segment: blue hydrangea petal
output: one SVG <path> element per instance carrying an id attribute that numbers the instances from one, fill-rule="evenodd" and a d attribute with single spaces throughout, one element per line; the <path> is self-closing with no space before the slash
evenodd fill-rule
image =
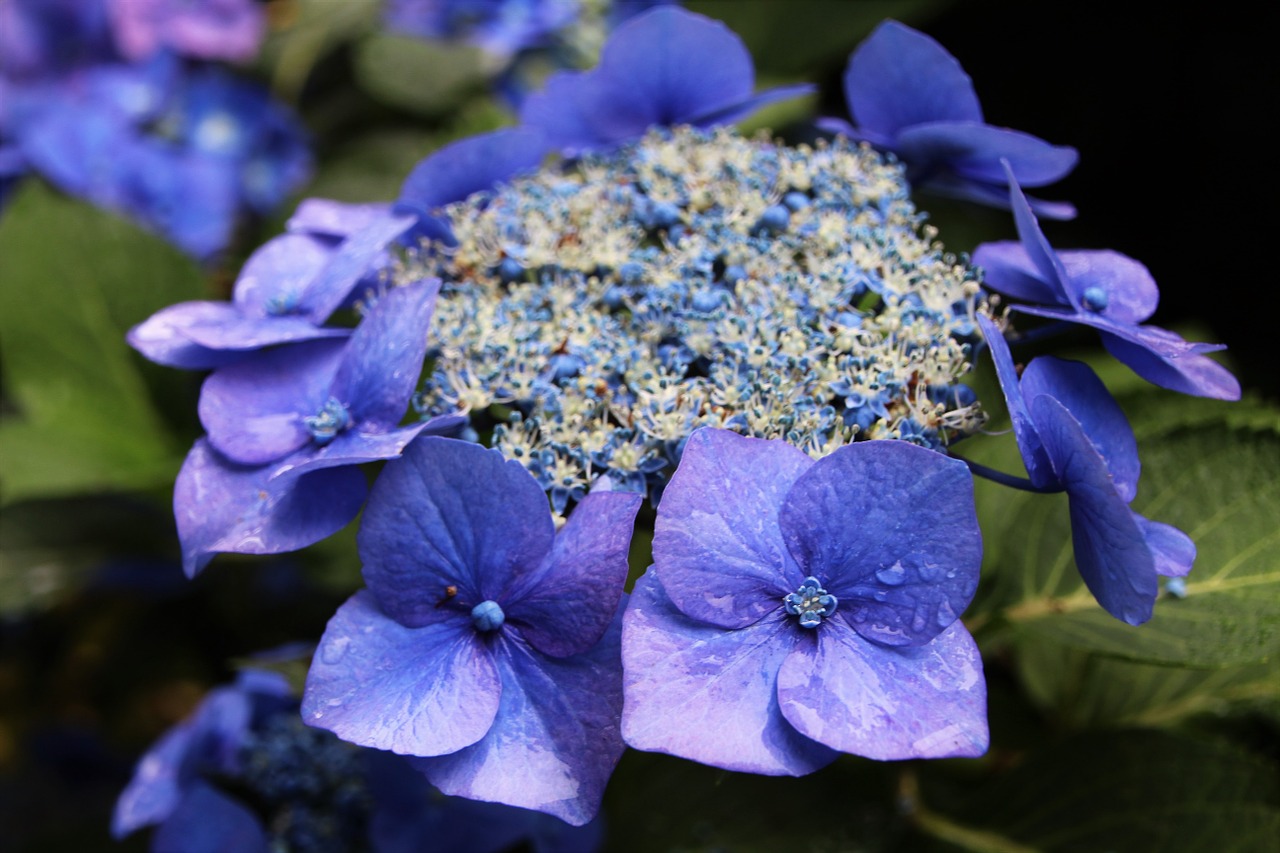
<path id="1" fill-rule="evenodd" d="M 1164 356 L 1141 344 L 1113 333 L 1103 332 L 1101 336 L 1104 347 L 1116 358 L 1146 380 L 1159 387 L 1195 396 L 1232 401 L 1241 399 L 1241 386 L 1235 376 L 1222 365 L 1204 355 L 1193 352 L 1173 357 Z M 1172 332 L 1159 331 L 1172 336 Z"/>
<path id="2" fill-rule="evenodd" d="M 957 621 L 930 642 L 920 646 L 889 648 L 868 642 L 849 630 L 818 630 L 810 641 L 799 644 L 783 661 L 778 676 L 778 701 L 782 714 L 799 732 L 833 749 L 879 760 L 980 756 L 989 744 L 985 684 L 980 653 L 963 624 Z"/>
<path id="3" fill-rule="evenodd" d="M 272 466 L 271 479 L 297 476 L 311 471 L 345 465 L 352 465 L 398 457 L 418 435 L 451 435 L 469 421 L 465 415 L 443 415 L 383 433 L 363 433 L 351 430 L 343 431 L 324 446 L 307 448 L 284 459 Z"/>
<path id="4" fill-rule="evenodd" d="M 851 55 L 844 77 L 846 100 L 851 113 L 860 127 L 888 137 L 909 126 L 931 121 L 983 121 L 983 113 L 970 78 L 951 54 L 932 38 L 899 22 L 888 20 L 879 25 Z"/>
<path id="5" fill-rule="evenodd" d="M 972 257 L 973 264 L 982 268 L 982 283 L 986 288 L 1008 296 L 1033 302 L 1056 304 L 1061 297 L 1052 285 L 1044 280 L 1022 244 L 1010 240 L 979 244 Z"/>
<path id="6" fill-rule="evenodd" d="M 722 125 L 733 124 L 749 117 L 767 105 L 812 94 L 817 91 L 817 86 L 803 83 L 770 88 L 730 105 L 713 109 L 690 117 L 685 123 L 695 126 L 707 128 Z"/>
<path id="7" fill-rule="evenodd" d="M 302 718 L 310 725 L 327 729 L 349 742 L 407 755 L 430 756 L 452 753 L 479 741 L 494 723 L 503 689 L 492 652 L 466 619 L 453 612 L 451 618 L 418 628 L 406 627 L 381 610 L 373 593 L 363 589 L 343 604 L 329 622 L 311 664 L 302 703 Z"/>
<path id="8" fill-rule="evenodd" d="M 346 340 L 320 339 L 257 352 L 210 375 L 203 384 L 198 405 L 198 412 L 212 445 L 233 461 L 249 465 L 262 464 L 279 459 L 309 444 L 312 438 L 302 419 L 319 411 L 330 395 L 330 388 L 344 356 Z"/>
<path id="9" fill-rule="evenodd" d="M 1026 314 L 1091 326 L 1107 337 L 1135 345 L 1162 359 L 1172 359 L 1225 349 L 1225 345 L 1188 342 L 1175 333 L 1155 326 L 1120 323 L 1104 315 L 1078 309 L 1019 304 L 1012 306 L 1012 310 Z"/>
<path id="10" fill-rule="evenodd" d="M 1153 521 L 1135 513 L 1134 518 L 1141 530 L 1154 559 L 1157 574 L 1168 577 L 1182 577 L 1187 575 L 1193 566 L 1197 553 L 1196 546 L 1189 536 L 1171 525 Z"/>
<path id="11" fill-rule="evenodd" d="M 1019 239 L 1032 263 L 1038 271 L 1041 279 L 1057 296 L 1053 304 L 1064 305 L 1080 308 L 1074 300 L 1074 293 L 1067 288 L 1065 267 L 1047 240 L 1008 162 L 1004 161 L 1002 165 L 1009 190 L 1009 201 Z"/>
<path id="12" fill-rule="evenodd" d="M 552 548 L 537 572 L 514 577 L 503 606 L 509 622 L 519 626 L 522 637 L 541 653 L 557 658 L 580 653 L 597 643 L 612 619 L 621 598 L 628 571 L 628 556 L 635 516 L 643 499 L 639 494 L 619 492 L 595 492 L 587 495 L 574 509 L 564 527 L 557 533 Z"/>
<path id="13" fill-rule="evenodd" d="M 928 189 L 931 194 L 977 202 L 986 205 L 1007 210 L 1011 208 L 1009 187 L 1003 180 L 998 183 L 985 183 L 975 180 L 940 174 L 928 180 Z M 1075 219 L 1077 212 L 1075 205 L 1065 201 L 1052 201 L 1024 195 L 1024 199 L 1032 212 L 1041 219 L 1065 220 Z"/>
<path id="14" fill-rule="evenodd" d="M 390 211 L 390 206 L 385 203 L 350 203 L 315 197 L 302 200 L 286 223 L 286 230 L 294 234 L 311 235 L 338 240 L 345 239 L 386 218 Z"/>
<path id="15" fill-rule="evenodd" d="M 440 286 L 439 279 L 430 279 L 394 289 L 379 297 L 354 332 L 333 381 L 331 393 L 333 397 L 347 404 L 356 427 L 364 432 L 380 432 L 400 423 L 421 374 L 427 346 L 427 335 Z"/>
<path id="16" fill-rule="evenodd" d="M 685 123 L 697 117 L 743 102 L 751 96 L 754 85 L 754 69 L 751 56 L 740 38 L 721 22 L 691 13 L 676 6 L 663 6 L 634 17 L 617 28 L 603 47 L 598 67 L 583 77 L 582 103 L 593 123 L 608 139 L 618 141 L 640 136 L 651 126 Z"/>
<path id="17" fill-rule="evenodd" d="M 179 725 L 166 732 L 157 743 L 152 746 L 139 762 L 132 778 L 118 799 L 112 817 L 112 834 L 117 840 L 140 828 L 162 822 L 177 808 L 188 780 L 183 773 L 183 764 L 196 732 L 188 725 Z"/>
<path id="18" fill-rule="evenodd" d="M 335 249 L 327 262 L 311 282 L 303 296 L 302 303 L 309 319 L 318 324 L 323 322 L 346 301 L 352 290 L 365 275 L 372 271 L 388 246 L 412 227 L 415 221 L 415 217 L 387 212 L 348 237 Z"/>
<path id="19" fill-rule="evenodd" d="M 243 353 L 221 351 L 196 344 L 184 332 L 196 325 L 219 325 L 238 322 L 242 315 L 228 302 L 194 301 L 180 303 L 165 307 L 129 330 L 126 337 L 129 344 L 146 358 L 158 364 L 182 369 L 201 370 L 224 366 L 239 359 Z"/>
<path id="20" fill-rule="evenodd" d="M 1122 324 L 1139 324 L 1155 312 L 1159 298 L 1158 287 L 1146 266 L 1134 259 L 1112 250 L 1076 250 L 1057 253 L 1066 271 L 1066 285 L 1075 295 L 1077 304 L 1085 304 L 1085 290 L 1096 287 L 1106 294 L 1106 307 L 1100 312 L 1103 316 Z"/>
<path id="21" fill-rule="evenodd" d="M 221 457 L 205 439 L 198 440 L 186 459 L 175 484 L 174 510 L 186 574 L 193 577 L 218 553 L 274 554 L 297 550 L 332 535 L 355 517 L 364 501 L 366 486 L 364 474 L 356 468 L 337 468 L 314 472 L 288 481 L 270 482 L 271 466 L 251 467 L 238 465 Z"/>
<path id="22" fill-rule="evenodd" d="M 653 544 L 655 568 L 669 597 L 687 616 L 725 628 L 742 628 L 781 606 L 783 596 L 794 591 L 805 577 L 790 558 L 778 524 L 778 511 L 789 488 L 814 463 L 807 455 L 786 443 L 739 436 L 728 431 L 703 428 L 694 432 L 688 440 L 678 468 L 664 491 L 656 523 Z"/>
<path id="23" fill-rule="evenodd" d="M 541 132 L 549 148 L 560 151 L 567 156 L 575 156 L 585 151 L 608 147 L 611 141 L 592 123 L 592 116 L 585 101 L 585 87 L 582 81 L 583 72 L 559 71 L 549 76 L 540 92 L 530 94 L 520 108 L 520 119 L 522 126 L 533 128 Z"/>
<path id="24" fill-rule="evenodd" d="M 185 795 L 174 812 L 156 831 L 152 839 L 152 849 L 158 851 L 182 851 L 186 853 L 225 853 L 232 850 L 242 853 L 268 853 L 268 840 L 265 830 L 251 810 L 247 806 L 204 783 L 197 783 Z"/>
<path id="25" fill-rule="evenodd" d="M 270 346 L 327 338 L 347 338 L 350 334 L 350 329 L 318 327 L 304 317 L 283 317 L 255 318 L 238 315 L 223 322 L 195 322 L 181 329 L 181 333 L 195 344 L 211 352 L 226 353 L 224 363 L 239 360 L 239 356 Z"/>
<path id="26" fill-rule="evenodd" d="M 1024 398 L 1031 401 L 1043 394 L 1054 398 L 1067 409 L 1105 461 L 1119 495 L 1127 504 L 1135 498 L 1140 474 L 1140 463 L 1136 439 L 1125 415 L 1101 380 L 1088 365 L 1046 355 L 1032 360 L 1023 372 L 1020 383 Z"/>
<path id="27" fill-rule="evenodd" d="M 904 129 L 894 139 L 893 150 L 916 169 L 916 164 L 946 163 L 946 168 L 961 178 L 985 184 L 1005 184 L 1008 179 L 1005 163 L 1019 184 L 1036 188 L 1054 182 L 1069 174 L 1078 161 L 1078 151 L 1068 146 L 1057 146 L 1025 132 L 973 122 L 940 121 L 915 125 Z"/>
<path id="28" fill-rule="evenodd" d="M 567 658 L 548 658 L 526 645 L 503 638 L 495 655 L 501 678 L 501 703 L 491 728 L 478 743 L 452 754 L 413 762 L 444 793 L 531 809 L 552 815 L 578 827 L 595 818 L 608 780 L 625 747 L 618 727 L 623 704 L 620 662 L 621 610 L 619 606 L 604 638 L 587 652 Z"/>
<path id="29" fill-rule="evenodd" d="M 1143 533 L 1128 505 L 1115 488 L 1105 462 L 1079 423 L 1061 403 L 1049 396 L 1038 396 L 1029 403 L 1055 468 L 1068 493 L 1073 545 L 1076 564 L 1089 590 L 1108 613 L 1132 626 L 1149 620 L 1158 589 L 1154 558 Z"/>
<path id="30" fill-rule="evenodd" d="M 969 604 L 977 585 L 983 548 L 974 505 L 972 477 L 964 463 L 923 447 L 899 441 L 867 441 L 843 446 L 817 462 L 797 479 L 784 500 L 778 516 L 783 536 L 802 573 L 816 577 L 839 602 L 838 614 L 863 637 L 891 646 L 926 644 L 949 626 Z"/>
<path id="31" fill-rule="evenodd" d="M 417 627 L 445 620 L 486 600 L 507 601 L 507 591 L 522 574 L 535 571 L 552 547 L 555 530 L 545 492 L 518 462 L 504 460 L 499 453 L 464 441 L 427 436 L 414 441 L 399 459 L 389 462 L 375 483 L 362 522 L 358 540 L 365 581 L 387 614 L 406 626 Z"/>
<path id="32" fill-rule="evenodd" d="M 999 382 L 1005 398 L 1024 465 L 1033 484 L 1039 488 L 1054 488 L 1058 481 L 1031 414 L 1027 401 L 1022 392 L 1018 375 L 1009 347 L 1002 334 L 988 318 L 978 315 L 977 320 L 991 353 Z"/>
<path id="33" fill-rule="evenodd" d="M 508 128 L 468 138 L 443 147 L 420 162 L 410 173 L 402 185 L 396 208 L 423 217 L 432 216 L 439 207 L 462 200 L 475 193 L 488 190 L 538 166 L 548 149 L 546 141 L 538 131 L 530 128 Z"/>
<path id="34" fill-rule="evenodd" d="M 309 235 L 285 233 L 270 240 L 253 252 L 243 266 L 234 287 L 233 301 L 246 317 L 264 318 L 293 313 L 302 313 L 302 301 L 307 288 L 328 261 L 333 251 L 332 245 Z"/>
<path id="35" fill-rule="evenodd" d="M 666 753 L 734 771 L 773 775 L 803 776 L 830 763 L 837 754 L 797 732 L 781 715 L 776 691 L 778 668 L 800 638 L 801 630 L 783 612 L 734 631 L 687 617 L 674 605 L 651 570 L 637 581 L 624 620 L 622 656 L 625 700 L 622 717 L 623 738 L 634 749 Z"/>

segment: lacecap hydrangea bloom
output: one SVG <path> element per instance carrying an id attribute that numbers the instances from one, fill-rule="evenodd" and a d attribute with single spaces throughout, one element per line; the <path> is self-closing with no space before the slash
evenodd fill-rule
<path id="1" fill-rule="evenodd" d="M 1034 361 L 1020 383 L 978 268 L 946 250 L 911 200 L 912 181 L 982 201 L 1011 201 L 1026 251 L 1052 252 L 1026 237 L 1033 219 L 1016 183 L 1046 183 L 1074 165 L 1075 152 L 984 123 L 970 81 L 936 42 L 897 23 L 881 27 L 851 61 L 848 89 L 858 131 L 805 144 L 742 135 L 723 125 L 801 87 L 754 95 L 754 70 L 743 44 L 722 25 L 670 6 L 640 15 L 616 31 L 595 70 L 555 74 L 521 111 L 521 126 L 457 142 L 418 165 L 395 201 L 360 226 L 338 207 L 312 200 L 295 233 L 373 247 L 367 253 L 342 252 L 347 299 L 365 310 L 354 332 L 335 332 L 320 309 L 303 308 L 311 341 L 254 340 L 252 348 L 215 347 L 194 325 L 169 324 L 161 351 L 185 337 L 226 363 L 206 381 L 200 412 L 209 435 L 192 450 L 175 499 L 189 572 L 220 551 L 275 553 L 314 542 L 356 515 L 366 492 L 359 462 L 388 459 L 372 488 L 357 539 L 365 584 L 331 619 L 312 663 L 302 709 L 304 720 L 360 745 L 401 753 L 442 792 L 530 808 L 579 825 L 592 820 L 624 743 L 743 772 L 801 775 L 847 753 L 884 760 L 981 755 L 988 741 L 982 660 L 960 617 L 976 592 L 981 551 L 970 471 L 1036 491 L 1067 491 L 1084 580 L 1108 611 L 1132 623 L 1149 617 L 1156 574 L 1184 574 L 1195 555 L 1184 535 L 1131 512 L 1138 467 L 1131 433 L 1103 386 L 1066 362 Z M 1032 480 L 990 472 L 955 455 L 987 422 L 968 377 L 986 331 Z M 623 595 L 634 519 L 645 500 L 656 510 L 651 568 Z M 268 328 L 278 315 L 239 294 L 227 328 Z M 288 285 L 257 280 L 245 293 L 286 294 L 310 306 L 309 266 Z M 1070 292 L 1047 254 L 1038 292 Z M 293 266 L 258 260 L 264 276 L 296 276 Z"/>

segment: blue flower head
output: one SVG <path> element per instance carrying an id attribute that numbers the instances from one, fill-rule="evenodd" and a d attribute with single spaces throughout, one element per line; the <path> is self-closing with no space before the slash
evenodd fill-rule
<path id="1" fill-rule="evenodd" d="M 330 621 L 312 665 L 303 702 L 303 719 L 352 742 L 421 758 L 415 764 L 445 793 L 541 810 L 578 826 L 595 816 L 607 780 L 623 749 L 618 724 L 622 698 L 619 659 L 620 608 L 633 519 L 641 496 L 614 492 L 586 495 L 557 534 L 544 491 L 520 465 L 478 445 L 426 436 L 386 467 L 373 488 L 358 540 L 367 588 L 350 599 Z"/>
<path id="2" fill-rule="evenodd" d="M 895 154 L 907 166 L 909 182 L 921 189 L 1001 207 L 1008 205 L 1007 180 L 1000 161 L 1007 158 L 1021 184 L 1036 187 L 1050 184 L 1069 174 L 1079 158 L 1073 148 L 1053 145 L 1026 133 L 987 124 L 970 79 L 952 55 L 930 37 L 893 20 L 882 23 L 851 55 L 844 79 L 846 99 L 854 124 L 838 120 L 824 120 L 823 126 Z M 1040 214 L 1057 218 L 1072 218 L 1075 208 L 1066 203 L 1035 201 Z"/>
<path id="3" fill-rule="evenodd" d="M 1010 199 L 1020 240 L 981 244 L 974 253 L 974 263 L 984 269 L 984 284 L 992 290 L 1035 304 L 1014 306 L 1013 310 L 1046 318 L 1082 324 L 1097 329 L 1107 350 L 1139 375 L 1160 387 L 1198 396 L 1237 401 L 1241 395 L 1239 383 L 1229 371 L 1205 355 L 1225 346 L 1190 342 L 1163 328 L 1141 324 L 1155 312 L 1159 297 L 1158 288 L 1144 264 L 1117 252 L 1085 250 L 1056 252 L 1047 241 L 1016 180 L 1009 173 Z"/>
<path id="4" fill-rule="evenodd" d="M 1128 508 L 1135 496 L 1140 467 L 1134 435 L 1118 405 L 1092 370 L 1083 364 L 1050 357 L 1034 358 L 1019 377 L 1004 337 L 989 319 L 979 317 L 1008 406 L 1018 444 L 1033 486 L 1048 491 L 1064 491 L 1068 494 L 1075 562 L 1087 587 L 1108 613 L 1134 626 L 1150 619 L 1158 588 L 1158 575 L 1178 577 L 1189 573 L 1196 554 L 1194 543 L 1178 529 L 1145 518 Z"/>
<path id="5" fill-rule="evenodd" d="M 981 755 L 988 745 L 985 688 L 977 646 L 957 618 L 975 592 L 982 552 L 970 476 L 962 463 L 903 441 L 869 441 L 843 446 L 817 462 L 784 442 L 755 439 L 703 428 L 692 435 L 659 507 L 653 546 L 654 565 L 638 582 L 623 622 L 624 739 L 637 749 L 665 752 L 731 770 L 776 775 L 806 775 L 844 751 L 882 760 Z"/>
<path id="6" fill-rule="evenodd" d="M 611 149 L 642 137 L 650 128 L 686 124 L 705 128 L 739 121 L 766 104 L 808 93 L 813 87 L 806 85 L 782 87 L 754 95 L 754 66 L 743 42 L 721 23 L 674 6 L 660 6 L 636 16 L 617 28 L 604 45 L 597 68 L 584 72 L 559 72 L 550 76 L 543 91 L 530 96 L 520 111 L 521 125 L 541 131 L 552 147 L 568 155 Z"/>

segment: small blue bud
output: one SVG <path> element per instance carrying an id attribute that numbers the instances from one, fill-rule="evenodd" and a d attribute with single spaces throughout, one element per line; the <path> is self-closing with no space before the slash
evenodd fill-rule
<path id="1" fill-rule="evenodd" d="M 505 615 L 499 604 L 492 600 L 486 600 L 475 606 L 471 612 L 471 618 L 476 629 L 481 632 L 489 632 L 494 631 L 501 627 L 505 620 Z"/>
<path id="2" fill-rule="evenodd" d="M 1090 311 L 1097 313 L 1104 311 L 1107 307 L 1109 303 L 1109 297 L 1107 291 L 1100 287 L 1096 286 L 1090 286 L 1085 289 L 1083 295 L 1084 306 Z"/>
<path id="3" fill-rule="evenodd" d="M 740 281 L 747 277 L 747 272 L 743 266 L 735 264 L 726 267 L 723 274 L 723 279 L 726 284 L 735 285 Z"/>
<path id="4" fill-rule="evenodd" d="M 1165 583 L 1165 592 L 1172 597 L 1180 599 L 1185 598 L 1187 594 L 1186 583 L 1185 579 L 1181 577 L 1171 577 Z"/>
<path id="5" fill-rule="evenodd" d="M 714 288 L 703 288 L 694 292 L 691 302 L 693 310 L 704 313 L 708 313 L 720 307 L 724 300 L 724 291 Z"/>
<path id="6" fill-rule="evenodd" d="M 629 261 L 619 265 L 618 272 L 620 278 L 623 283 L 638 283 L 642 278 L 645 269 L 642 264 L 633 261 Z"/>
<path id="7" fill-rule="evenodd" d="M 806 194 L 798 191 L 792 191 L 785 194 L 783 198 L 783 204 L 793 212 L 797 212 L 810 206 L 811 201 Z"/>
<path id="8" fill-rule="evenodd" d="M 497 272 L 502 283 L 511 283 L 523 279 L 525 275 L 525 268 L 520 262 L 511 257 L 505 257 L 500 263 L 497 268 Z"/>
<path id="9" fill-rule="evenodd" d="M 779 204 L 768 206 L 761 215 L 754 229 L 757 233 L 778 233 L 786 229 L 790 219 L 790 211 L 786 206 Z"/>
<path id="10" fill-rule="evenodd" d="M 303 418 L 303 422 L 315 442 L 322 446 L 329 443 L 341 432 L 353 424 L 347 406 L 331 396 L 317 414 Z"/>

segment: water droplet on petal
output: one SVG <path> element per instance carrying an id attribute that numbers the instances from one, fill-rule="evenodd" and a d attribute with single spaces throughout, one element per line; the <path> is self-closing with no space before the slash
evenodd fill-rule
<path id="1" fill-rule="evenodd" d="M 938 626 L 944 628 L 949 626 L 956 620 L 957 616 L 948 601 L 944 600 L 941 603 L 935 613 L 935 619 Z"/>
<path id="2" fill-rule="evenodd" d="M 321 651 L 321 659 L 326 664 L 335 665 L 340 662 L 347 652 L 350 644 L 350 639 L 344 636 L 340 636 L 325 644 Z"/>
<path id="3" fill-rule="evenodd" d="M 893 565 L 876 571 L 875 576 L 880 582 L 890 586 L 897 586 L 902 584 L 906 580 L 907 574 L 901 563 L 896 561 Z"/>

